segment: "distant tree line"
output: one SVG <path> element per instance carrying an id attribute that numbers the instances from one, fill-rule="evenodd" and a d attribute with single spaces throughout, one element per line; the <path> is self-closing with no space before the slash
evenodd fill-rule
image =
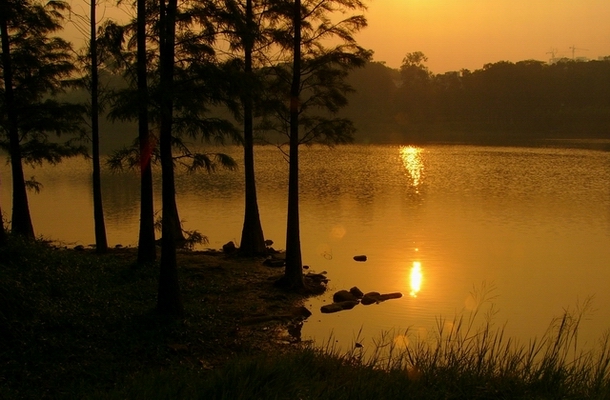
<path id="1" fill-rule="evenodd" d="M 425 55 L 416 51 L 406 56 L 401 68 L 390 68 L 383 63 L 370 61 L 362 68 L 352 69 L 345 81 L 352 89 L 346 96 L 348 102 L 337 114 L 352 121 L 355 128 L 354 139 L 360 143 L 396 143 L 441 141 L 491 143 L 521 143 L 550 138 L 610 138 L 610 58 L 593 61 L 561 59 L 552 64 L 540 61 L 529 60 L 513 63 L 504 61 L 488 64 L 475 71 L 464 70 L 439 74 L 430 73 L 425 64 Z M 117 124 L 107 135 L 105 148 L 113 149 L 126 141 L 121 130 L 130 129 Z M 211 114 L 219 118 L 230 117 L 226 107 L 216 107 Z"/>
<path id="2" fill-rule="evenodd" d="M 461 141 L 468 142 L 510 143 L 549 138 L 610 138 L 610 59 L 583 62 L 564 59 L 552 64 L 540 61 L 529 60 L 513 63 L 505 61 L 484 65 L 482 69 L 473 71 L 465 70 L 440 74 L 432 74 L 425 65 L 427 59 L 422 52 L 414 52 L 406 56 L 400 69 L 396 70 L 379 63 L 370 63 L 363 69 L 352 71 L 349 82 L 357 92 L 349 96 L 350 106 L 342 112 L 353 119 L 358 129 L 355 140 L 363 142 Z"/>

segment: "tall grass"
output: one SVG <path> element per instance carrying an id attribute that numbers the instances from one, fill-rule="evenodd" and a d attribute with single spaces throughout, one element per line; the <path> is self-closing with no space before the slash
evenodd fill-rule
<path id="1" fill-rule="evenodd" d="M 541 338 L 522 343 L 506 337 L 504 326 L 495 327 L 493 322 L 495 314 L 491 298 L 483 296 L 483 303 L 490 305 L 485 313 L 480 305 L 472 312 L 460 315 L 449 321 L 439 318 L 434 334 L 422 337 L 408 331 L 398 335 L 394 332 L 386 332 L 374 341 L 373 349 L 369 354 L 360 344 L 345 352 L 334 347 L 335 340 L 330 339 L 321 348 L 308 345 L 293 352 L 237 358 L 220 369 L 196 376 L 173 371 L 158 375 L 141 376 L 119 390 L 109 394 L 98 394 L 93 398 L 147 398 L 139 396 L 152 387 L 165 398 L 206 399 L 367 399 L 441 398 L 452 399 L 495 398 L 554 399 L 610 398 L 610 351 L 608 334 L 603 337 L 597 349 L 583 350 L 578 346 L 578 331 L 582 320 L 590 308 L 589 299 L 572 311 L 567 308 L 561 316 L 552 320 L 546 332 Z"/>
<path id="2" fill-rule="evenodd" d="M 489 305 L 488 311 L 482 316 L 483 323 L 479 324 L 482 308 L 481 303 L 469 314 L 457 316 L 449 323 L 442 318 L 438 318 L 435 333 L 422 338 L 408 331 L 401 335 L 386 331 L 376 342 L 372 354 L 366 355 L 361 347 L 356 347 L 343 357 L 347 360 L 356 360 L 359 365 L 391 372 L 402 371 L 407 378 L 418 386 L 446 393 L 469 393 L 473 396 L 496 396 L 509 397 L 578 398 L 610 398 L 609 383 L 610 350 L 608 333 L 604 334 L 596 349 L 584 349 L 578 346 L 578 334 L 582 319 L 591 309 L 591 299 L 587 300 L 573 311 L 568 309 L 559 317 L 552 319 L 546 332 L 539 340 L 535 338 L 524 344 L 506 336 L 504 327 L 495 328 L 494 323 L 495 311 L 490 299 L 484 292 L 480 300 Z"/>

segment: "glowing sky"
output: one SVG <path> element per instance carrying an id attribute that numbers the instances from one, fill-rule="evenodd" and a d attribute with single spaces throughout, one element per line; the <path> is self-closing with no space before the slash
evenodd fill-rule
<path id="1" fill-rule="evenodd" d="M 556 57 L 572 57 L 572 47 L 576 48 L 573 55 L 593 59 L 610 54 L 610 0 L 370 0 L 366 15 L 370 25 L 357 36 L 360 45 L 375 51 L 375 61 L 385 61 L 389 67 L 399 67 L 405 54 L 421 50 L 429 59 L 427 65 L 435 74 L 465 68 L 473 70 L 481 68 L 484 64 L 504 60 L 515 62 L 526 59 L 547 60 L 551 58 L 551 49 L 557 49 Z"/>
<path id="2" fill-rule="evenodd" d="M 476 70 L 485 64 L 504 60 L 515 62 L 528 59 L 548 61 L 551 57 L 550 51 L 556 49 L 555 57 L 572 57 L 572 46 L 576 57 L 586 57 L 592 59 L 610 55 L 610 0 L 367 0 L 368 8 L 365 14 L 370 25 L 357 35 L 358 44 L 375 52 L 374 61 L 386 61 L 388 66 L 398 68 L 408 52 L 421 51 L 429 58 L 427 66 L 435 73 L 465 69 Z M 115 17 L 126 13 L 113 9 L 114 0 L 105 0 L 98 10 L 100 16 Z M 76 12 L 87 13 L 82 0 L 69 0 Z M 75 31 L 68 26 L 67 30 Z"/>

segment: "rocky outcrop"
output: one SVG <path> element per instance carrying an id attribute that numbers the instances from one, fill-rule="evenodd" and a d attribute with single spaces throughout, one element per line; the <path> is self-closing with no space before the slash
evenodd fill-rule
<path id="1" fill-rule="evenodd" d="M 376 303 L 377 303 L 378 298 L 382 295 L 378 292 L 369 292 L 365 294 L 364 294 L 361 300 L 361 301 L 363 305 L 368 305 Z"/>
<path id="2" fill-rule="evenodd" d="M 358 297 L 346 290 L 340 290 L 333 295 L 333 301 L 334 303 L 338 303 L 346 301 L 358 301 Z"/>
<path id="3" fill-rule="evenodd" d="M 366 305 L 377 304 L 390 299 L 402 298 L 402 293 L 397 292 L 384 294 L 377 292 L 369 292 L 365 294 L 357 287 L 352 287 L 349 291 L 345 290 L 340 290 L 333 294 L 333 303 L 322 306 L 320 311 L 323 313 L 332 313 L 350 309 L 361 303 L 361 304 Z"/>
<path id="4" fill-rule="evenodd" d="M 402 293 L 398 292 L 392 292 L 394 293 L 383 294 L 379 296 L 379 301 L 385 301 L 391 299 L 397 299 L 402 297 Z"/>
<path id="5" fill-rule="evenodd" d="M 380 294 L 379 292 L 368 292 L 362 297 L 361 302 L 363 305 L 367 305 L 379 303 L 391 299 L 396 299 L 402 297 L 402 293 L 397 292 L 384 294 Z"/>
<path id="6" fill-rule="evenodd" d="M 357 287 L 353 287 L 348 291 L 357 298 L 361 300 L 364 295 L 364 293 Z"/>
<path id="7" fill-rule="evenodd" d="M 343 301 L 339 302 L 335 302 L 321 307 L 321 312 L 324 313 L 332 313 L 340 311 L 354 308 L 355 306 L 359 304 L 359 302 L 357 301 Z"/>

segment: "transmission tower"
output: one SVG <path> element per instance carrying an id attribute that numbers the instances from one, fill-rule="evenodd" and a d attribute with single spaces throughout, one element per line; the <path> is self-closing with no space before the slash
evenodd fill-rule
<path id="1" fill-rule="evenodd" d="M 588 49 L 580 48 L 575 47 L 575 44 L 568 48 L 571 50 L 572 54 L 572 58 L 574 61 L 575 57 L 575 53 L 577 50 L 580 51 L 588 51 Z"/>
<path id="2" fill-rule="evenodd" d="M 556 48 L 552 48 L 545 54 L 550 54 L 551 56 L 550 63 L 554 63 L 556 60 L 556 55 L 558 51 L 558 49 Z"/>

